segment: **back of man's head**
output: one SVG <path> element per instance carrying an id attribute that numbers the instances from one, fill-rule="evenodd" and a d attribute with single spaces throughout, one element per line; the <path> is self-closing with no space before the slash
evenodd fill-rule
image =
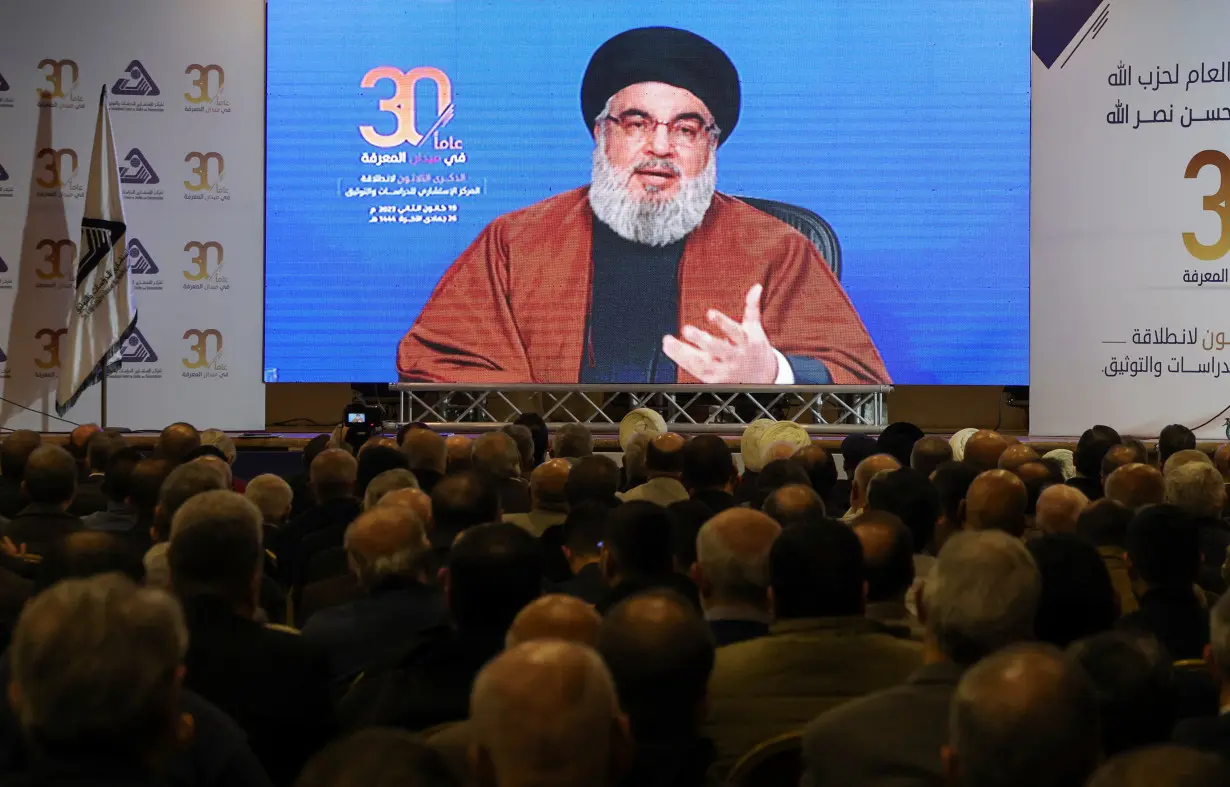
<path id="1" fill-rule="evenodd" d="M 934 470 L 931 481 L 939 496 L 941 513 L 950 524 L 954 525 L 960 521 L 960 508 L 966 497 L 970 486 L 979 472 L 963 462 L 952 461 L 943 463 Z"/>
<path id="2" fill-rule="evenodd" d="M 331 448 L 323 451 L 312 461 L 309 473 L 309 479 L 317 503 L 324 503 L 334 499 L 348 497 L 355 494 L 358 471 L 358 462 L 352 454 L 340 448 Z"/>
<path id="3" fill-rule="evenodd" d="M 569 505 L 578 505 L 585 502 L 597 502 L 612 506 L 618 503 L 616 496 L 619 488 L 619 468 L 610 458 L 600 455 L 584 456 L 574 463 L 569 473 L 565 488 Z"/>
<path id="4" fill-rule="evenodd" d="M 864 560 L 861 544 L 851 528 L 834 520 L 826 520 L 809 525 L 789 527 L 780 532 L 770 551 L 770 579 L 775 615 L 778 620 L 788 619 L 849 616 L 862 616 L 864 611 Z"/>
<path id="5" fill-rule="evenodd" d="M 1035 620 L 1035 638 L 1062 648 L 1081 638 L 1112 629 L 1119 616 L 1119 599 L 1105 564 L 1096 548 L 1073 534 L 1055 533 L 1030 540 L 1027 546 L 1037 565 L 1042 579 L 1042 594 Z"/>
<path id="6" fill-rule="evenodd" d="M 87 463 L 88 445 L 92 437 L 103 431 L 99 425 L 91 423 L 77 425 L 70 433 L 64 446 L 77 462 L 83 465 Z"/>
<path id="7" fill-rule="evenodd" d="M 1008 441 L 1000 434 L 992 430 L 980 429 L 970 436 L 964 447 L 963 460 L 981 472 L 997 468 L 1000 457 L 1008 447 Z"/>
<path id="8" fill-rule="evenodd" d="M 265 523 L 277 525 L 285 521 L 289 515 L 293 502 L 293 491 L 287 482 L 275 474 L 268 473 L 259 475 L 249 481 L 244 494 L 261 512 Z"/>
<path id="9" fill-rule="evenodd" d="M 230 491 L 218 490 L 200 493 L 182 505 L 173 519 L 167 560 L 173 587 L 179 598 L 216 597 L 238 607 L 253 604 L 257 580 L 264 560 L 262 518 L 259 510 L 241 495 Z"/>
<path id="10" fill-rule="evenodd" d="M 1166 502 L 1176 506 L 1193 516 L 1219 520 L 1226 501 L 1225 483 L 1220 473 L 1213 465 L 1194 461 L 1175 470 L 1165 477 L 1165 488 Z"/>
<path id="11" fill-rule="evenodd" d="M 1175 722 L 1175 690 L 1172 684 L 1173 675 L 1172 664 L 1165 650 L 1153 635 L 1137 630 L 1104 632 L 1075 642 L 1068 648 L 1068 655 L 1080 664 L 1094 684 L 1098 700 L 1103 754 L 1109 757 L 1121 752 L 1168 741 Z"/>
<path id="12" fill-rule="evenodd" d="M 574 559 L 598 557 L 605 539 L 605 522 L 612 508 L 602 504 L 590 502 L 570 508 L 563 526 L 564 545 Z"/>
<path id="13" fill-rule="evenodd" d="M 970 530 L 1001 530 L 1017 537 L 1023 536 L 1026 524 L 1027 491 L 1022 481 L 1010 471 L 996 469 L 983 472 L 971 484 L 967 492 L 963 513 L 963 526 Z"/>
<path id="14" fill-rule="evenodd" d="M 1095 480 L 1101 478 L 1102 462 L 1108 451 L 1115 445 L 1119 445 L 1119 440 L 1112 440 L 1107 436 L 1090 429 L 1082 434 L 1073 453 L 1073 462 L 1076 473 L 1083 477 Z"/>
<path id="15" fill-rule="evenodd" d="M 1190 588 L 1198 579 L 1201 558 L 1198 528 L 1181 509 L 1170 505 L 1158 505 L 1145 508 L 1135 514 L 1128 528 L 1126 543 L 1128 559 L 1139 578 L 1151 586 L 1175 589 Z"/>
<path id="16" fill-rule="evenodd" d="M 1196 448 L 1196 439 L 1194 433 L 1188 428 L 1180 424 L 1170 424 L 1162 429 L 1157 443 L 1159 458 L 1159 464 L 1164 466 L 1171 455 L 1183 450 L 1192 450 Z"/>
<path id="17" fill-rule="evenodd" d="M 536 466 L 535 458 L 535 448 L 533 436 L 529 428 L 518 424 L 509 424 L 504 427 L 502 431 L 513 440 L 518 450 L 520 459 L 520 468 L 521 472 L 527 472 Z"/>
<path id="18" fill-rule="evenodd" d="M 108 532 L 96 531 L 78 531 L 59 539 L 41 559 L 33 589 L 39 592 L 65 579 L 84 578 L 111 573 L 118 573 L 137 583 L 143 582 L 145 577 L 145 567 L 140 553 L 129 540 Z"/>
<path id="19" fill-rule="evenodd" d="M 770 495 L 778 489 L 788 485 L 810 485 L 810 479 L 803 467 L 792 459 L 775 459 L 767 463 L 756 477 L 756 487 L 751 503 L 753 508 L 762 508 Z"/>
<path id="20" fill-rule="evenodd" d="M 1155 505 L 1165 501 L 1165 482 L 1160 470 L 1150 465 L 1136 463 L 1132 463 L 1116 469 L 1107 478 L 1104 485 L 1106 497 L 1122 504 L 1130 510 L 1135 511 L 1146 505 Z"/>
<path id="21" fill-rule="evenodd" d="M 143 459 L 136 464 L 128 480 L 129 492 L 129 500 L 136 510 L 139 524 L 146 529 L 153 525 L 154 516 L 159 500 L 161 488 L 168 476 L 171 469 L 164 459 Z"/>
<path id="22" fill-rule="evenodd" d="M 1221 756 L 1184 746 L 1168 744 L 1151 746 L 1124 752 L 1108 760 L 1092 776 L 1086 787 L 1222 787 L 1230 782 L 1230 767 Z"/>
<path id="23" fill-rule="evenodd" d="M 469 705 L 473 739 L 470 750 L 471 768 L 480 787 L 511 785 L 548 785 L 552 787 L 608 787 L 622 775 L 617 767 L 629 742 L 611 675 L 598 654 L 584 645 L 557 640 L 535 640 L 504 651 L 484 667 L 475 679 Z"/>
<path id="24" fill-rule="evenodd" d="M 454 434 L 445 439 L 447 460 L 446 467 L 446 472 L 450 473 L 459 472 L 470 469 L 472 462 L 472 440 L 464 435 Z"/>
<path id="25" fill-rule="evenodd" d="M 1111 446 L 1102 459 L 1100 475 L 1104 482 L 1106 478 L 1118 468 L 1130 464 L 1139 463 L 1143 461 L 1139 458 L 1137 449 L 1133 446 L 1122 444 Z"/>
<path id="26" fill-rule="evenodd" d="M 75 496 L 77 480 L 77 469 L 75 460 L 64 448 L 50 444 L 40 446 L 31 453 L 26 465 L 23 480 L 23 489 L 28 500 L 32 503 L 48 505 L 67 505 Z"/>
<path id="27" fill-rule="evenodd" d="M 949 746 L 945 748 L 946 769 L 953 784 L 983 787 L 1082 787 L 1098 764 L 1100 748 L 1096 697 L 1090 681 L 1080 667 L 1051 646 L 1021 644 L 993 653 L 965 672 L 954 695 L 950 716 Z"/>
<path id="28" fill-rule="evenodd" d="M 103 490 L 111 502 L 117 504 L 123 504 L 129 499 L 131 492 L 131 480 L 138 463 L 142 461 L 140 452 L 134 448 L 125 447 L 111 454 L 104 473 Z"/>
<path id="29" fill-rule="evenodd" d="M 1123 548 L 1126 543 L 1127 531 L 1134 513 L 1124 505 L 1109 498 L 1104 498 L 1089 505 L 1081 514 L 1077 522 L 1077 534 L 1096 547 L 1110 547 Z"/>
<path id="30" fill-rule="evenodd" d="M 932 542 L 936 525 L 941 513 L 940 495 L 924 473 L 909 467 L 903 467 L 873 479 L 868 491 L 868 508 L 887 512 L 896 515 L 909 530 L 915 550 L 921 551 Z"/>
<path id="31" fill-rule="evenodd" d="M 968 532 L 956 533 L 946 541 L 924 585 L 920 616 L 924 621 L 929 636 L 940 652 L 955 663 L 967 666 L 1008 645 L 1032 639 L 1036 612 L 1041 594 L 1041 577 L 1035 562 L 1020 540 L 1000 531 Z"/>
<path id="32" fill-rule="evenodd" d="M 413 470 L 420 469 L 433 471 L 442 475 L 447 471 L 447 447 L 444 437 L 428 429 L 410 429 L 406 434 L 402 443 L 402 449 L 409 461 L 409 468 Z"/>
<path id="33" fill-rule="evenodd" d="M 385 728 L 371 728 L 361 730 L 330 744 L 309 760 L 295 783 L 295 787 L 456 787 L 456 782 L 441 755 L 418 736 L 404 731 Z"/>
<path id="34" fill-rule="evenodd" d="M 18 482 L 22 480 L 27 462 L 31 453 L 41 445 L 41 436 L 36 432 L 29 430 L 17 430 L 6 436 L 0 446 L 0 475 L 14 482 Z"/>
<path id="35" fill-rule="evenodd" d="M 770 553 L 774 542 L 781 533 L 781 526 L 766 514 L 750 509 L 735 507 L 722 512 L 708 520 L 700 529 L 695 539 L 697 566 L 696 578 L 702 597 L 717 604 L 746 604 L 762 607 L 766 606 L 770 579 Z"/>
<path id="36" fill-rule="evenodd" d="M 1064 484 L 1054 484 L 1042 490 L 1035 505 L 1035 522 L 1037 529 L 1045 533 L 1074 533 L 1080 515 L 1089 504 L 1088 498 L 1078 488 Z"/>
<path id="37" fill-rule="evenodd" d="M 354 494 L 361 498 L 365 497 L 368 485 L 378 476 L 390 470 L 404 470 L 408 472 L 409 459 L 400 449 L 381 444 L 365 446 L 358 454 L 354 487 Z"/>
<path id="38" fill-rule="evenodd" d="M 579 598 L 561 594 L 550 594 L 541 596 L 523 607 L 513 620 L 505 640 L 507 649 L 529 641 L 547 639 L 558 639 L 585 644 L 591 647 L 596 647 L 602 619 L 592 606 Z"/>
<path id="39" fill-rule="evenodd" d="M 823 520 L 827 515 L 825 504 L 819 493 L 809 486 L 801 484 L 789 484 L 778 488 L 768 495 L 762 507 L 763 512 L 785 527 Z"/>
<path id="40" fill-rule="evenodd" d="M 667 476 L 677 477 L 682 473 L 683 465 L 683 452 L 686 442 L 684 438 L 674 433 L 665 433 L 652 437 L 646 447 L 645 468 L 650 477 Z"/>
<path id="41" fill-rule="evenodd" d="M 557 430 L 552 446 L 551 454 L 555 458 L 581 458 L 590 456 L 593 452 L 593 437 L 589 429 L 582 424 L 566 423 Z"/>
<path id="42" fill-rule="evenodd" d="M 682 482 L 689 491 L 725 488 L 734 481 L 735 467 L 733 457 L 729 447 L 724 440 L 716 435 L 700 435 L 691 439 L 683 449 L 682 464 Z"/>
<path id="43" fill-rule="evenodd" d="M 672 518 L 665 508 L 646 501 L 633 501 L 623 503 L 612 511 L 606 522 L 606 539 L 604 549 L 604 567 L 608 577 L 619 577 L 623 579 L 669 575 L 673 569 Z"/>
<path id="44" fill-rule="evenodd" d="M 473 468 L 499 479 L 513 478 L 520 475 L 521 465 L 521 453 L 512 437 L 502 432 L 488 432 L 475 439 L 472 448 Z"/>
<path id="45" fill-rule="evenodd" d="M 515 418 L 512 423 L 525 426 L 530 430 L 534 445 L 534 454 L 533 461 L 534 467 L 542 463 L 549 448 L 549 430 L 545 421 L 539 413 L 522 413 Z"/>
<path id="46" fill-rule="evenodd" d="M 362 510 L 367 511 L 376 507 L 385 496 L 392 492 L 402 489 L 418 489 L 419 485 L 416 477 L 409 469 L 399 468 L 384 471 L 373 478 L 367 485 L 364 495 Z"/>
<path id="47" fill-rule="evenodd" d="M 214 468 L 205 463 L 189 463 L 179 465 L 167 475 L 160 489 L 154 526 L 160 538 L 165 539 L 169 538 L 173 518 L 180 508 L 192 497 L 205 492 L 226 489 L 225 477 Z"/>
<path id="48" fill-rule="evenodd" d="M 868 435 L 862 434 L 853 434 L 844 438 L 841 444 L 840 451 L 842 458 L 844 472 L 847 477 L 852 479 L 859 464 L 868 457 L 876 453 L 876 440 Z"/>
<path id="49" fill-rule="evenodd" d="M 302 459 L 303 471 L 309 471 L 314 460 L 320 453 L 329 448 L 330 440 L 330 435 L 326 434 L 320 434 L 308 441 L 303 450 Z"/>
<path id="50" fill-rule="evenodd" d="M 702 501 L 690 498 L 672 503 L 665 508 L 672 518 L 672 552 L 675 570 L 680 573 L 687 573 L 697 560 L 696 543 L 701 527 L 714 516 L 713 510 Z"/>
<path id="51" fill-rule="evenodd" d="M 417 578 L 421 573 L 430 548 L 426 535 L 425 524 L 411 508 L 404 506 L 381 506 L 362 514 L 348 526 L 343 540 L 351 568 L 361 588 L 371 590 L 392 579 Z"/>
<path id="52" fill-rule="evenodd" d="M 1165 477 L 1169 477 L 1173 472 L 1189 464 L 1196 463 L 1212 465 L 1212 461 L 1205 452 L 1195 449 L 1185 449 L 1173 453 L 1161 466 L 1162 472 Z"/>
<path id="53" fill-rule="evenodd" d="M 895 458 L 888 454 L 874 454 L 861 461 L 852 476 L 852 505 L 856 504 L 861 507 L 866 506 L 866 497 L 873 479 L 880 474 L 900 469 L 901 465 Z"/>
<path id="54" fill-rule="evenodd" d="M 11 650 L 12 683 L 9 697 L 26 738 L 47 760 L 143 761 L 168 752 L 174 744 L 179 716 L 178 698 L 188 638 L 181 610 L 175 600 L 159 590 L 143 589 L 121 575 L 109 574 L 88 579 L 70 579 L 47 589 L 27 604 L 17 625 Z"/>
<path id="55" fill-rule="evenodd" d="M 455 623 L 462 629 L 478 629 L 505 632 L 520 609 L 540 595 L 543 573 L 543 557 L 540 543 L 519 526 L 506 523 L 491 523 L 470 528 L 454 545 L 449 554 L 447 588 L 449 608 Z"/>
<path id="56" fill-rule="evenodd" d="M 904 601 L 906 593 L 914 582 L 915 574 L 913 557 L 914 547 L 911 533 L 899 517 L 892 513 L 873 509 L 868 509 L 854 521 L 854 530 L 863 548 L 867 587 L 867 602 Z"/>
<path id="57" fill-rule="evenodd" d="M 696 733 L 715 660 L 715 644 L 709 627 L 689 601 L 670 591 L 651 591 L 626 599 L 609 610 L 601 625 L 597 648 L 611 671 L 622 708 L 628 716 L 634 740 L 660 744 L 675 740 L 690 740 Z"/>
<path id="58" fill-rule="evenodd" d="M 923 431 L 913 423 L 905 422 L 895 422 L 886 426 L 877 439 L 877 451 L 891 455 L 903 466 L 908 466 L 911 461 L 911 456 L 914 446 L 926 436 Z"/>
<path id="59" fill-rule="evenodd" d="M 818 443 L 812 443 L 796 451 L 794 458 L 804 469 L 808 474 L 811 486 L 822 498 L 827 497 L 835 486 L 838 479 L 836 465 L 832 454 Z"/>
<path id="60" fill-rule="evenodd" d="M 484 474 L 472 471 L 464 471 L 447 475 L 434 485 L 431 493 L 433 522 L 436 529 L 453 535 L 473 526 L 495 522 L 500 519 L 500 502 L 498 488 L 491 478 Z"/>
<path id="61" fill-rule="evenodd" d="M 921 438 L 914 444 L 910 457 L 909 466 L 928 477 L 937 468 L 942 464 L 953 459 L 952 448 L 949 441 L 939 436 L 932 435 Z"/>
<path id="62" fill-rule="evenodd" d="M 156 454 L 173 466 L 183 463 L 190 454 L 201 446 L 200 434 L 195 427 L 186 423 L 178 422 L 170 425 L 163 429 L 159 437 L 156 447 Z"/>
<path id="63" fill-rule="evenodd" d="M 553 459 L 536 466 L 530 476 L 531 498 L 534 509 L 559 512 L 568 510 L 567 483 L 572 466 L 566 459 Z"/>
<path id="64" fill-rule="evenodd" d="M 113 432 L 99 432 L 92 436 L 86 446 L 87 466 L 92 473 L 105 473 L 112 456 L 125 448 L 126 444 L 122 436 Z"/>

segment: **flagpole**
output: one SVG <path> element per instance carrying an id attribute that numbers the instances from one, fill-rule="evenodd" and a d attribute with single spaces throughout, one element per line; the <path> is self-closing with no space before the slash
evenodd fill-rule
<path id="1" fill-rule="evenodd" d="M 107 362 L 105 358 L 100 371 L 100 406 L 101 410 L 100 417 L 100 427 L 105 430 L 108 426 L 107 389 Z"/>

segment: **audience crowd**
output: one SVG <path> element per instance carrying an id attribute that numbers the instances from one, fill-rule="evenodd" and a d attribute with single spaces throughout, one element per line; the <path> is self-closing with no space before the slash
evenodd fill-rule
<path id="1" fill-rule="evenodd" d="M 1229 444 L 1205 454 L 1184 426 L 1167 426 L 1154 448 L 1103 425 L 1087 430 L 1072 451 L 1045 452 L 990 430 L 964 430 L 949 440 L 898 422 L 877 437 L 847 437 L 838 453 L 794 435 L 740 459 L 718 436 L 645 433 L 628 442 L 621 467 L 577 424 L 549 433 L 541 417 L 527 416 L 474 439 L 413 426 L 356 445 L 340 430 L 307 443 L 299 476 L 235 476 L 236 447 L 224 433 L 177 422 L 163 431 L 149 455 L 93 425 L 76 428 L 63 447 L 28 431 L 9 432 L 0 445 L 0 784 L 207 787 L 655 787 L 748 786 L 1181 787 L 1230 784 Z"/>

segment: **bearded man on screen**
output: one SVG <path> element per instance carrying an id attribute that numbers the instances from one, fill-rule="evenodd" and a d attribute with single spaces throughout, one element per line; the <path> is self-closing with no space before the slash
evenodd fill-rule
<path id="1" fill-rule="evenodd" d="M 675 28 L 653 27 L 624 31 L 602 45 L 592 57 L 581 85 L 582 112 L 595 140 L 592 183 L 495 219 L 449 268 L 398 350 L 397 367 L 402 380 L 453 383 L 560 383 L 865 384 L 890 382 L 882 360 L 840 284 L 811 242 L 790 226 L 740 200 L 716 191 L 716 151 L 736 126 L 741 106 L 738 71 L 724 52 L 703 37 Z"/>

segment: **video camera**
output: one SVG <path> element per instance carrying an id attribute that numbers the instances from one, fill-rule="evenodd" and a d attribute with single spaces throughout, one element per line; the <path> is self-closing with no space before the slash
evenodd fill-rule
<path id="1" fill-rule="evenodd" d="M 346 406 L 343 412 L 343 423 L 346 428 L 346 442 L 353 446 L 356 451 L 374 435 L 381 430 L 384 416 L 383 408 L 376 405 L 369 405 L 363 402 L 354 402 Z"/>

